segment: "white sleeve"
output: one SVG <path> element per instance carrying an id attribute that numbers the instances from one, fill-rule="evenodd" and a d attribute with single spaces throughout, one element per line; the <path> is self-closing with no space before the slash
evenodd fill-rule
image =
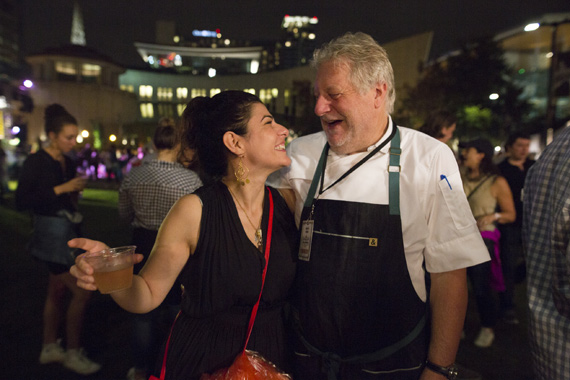
<path id="1" fill-rule="evenodd" d="M 478 264 L 489 260 L 489 254 L 477 227 L 464 192 L 460 173 L 454 155 L 448 147 L 442 147 L 434 157 L 431 167 L 426 200 L 426 218 L 428 225 L 428 236 L 425 251 L 426 269 L 430 272 L 445 272 Z"/>
<path id="2" fill-rule="evenodd" d="M 291 189 L 292 187 L 289 182 L 288 174 L 289 170 L 289 167 L 284 167 L 272 173 L 267 179 L 266 184 L 274 188 L 279 189 Z"/>

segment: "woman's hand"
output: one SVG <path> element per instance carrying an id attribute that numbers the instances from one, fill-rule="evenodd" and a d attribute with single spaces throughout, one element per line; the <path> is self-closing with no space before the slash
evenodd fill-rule
<path id="1" fill-rule="evenodd" d="M 82 177 L 76 177 L 62 184 L 54 187 L 54 192 L 58 195 L 65 193 L 77 192 L 82 191 L 85 187 L 87 183 L 87 179 Z"/>
<path id="2" fill-rule="evenodd" d="M 84 289 L 94 291 L 98 289 L 93 276 L 93 268 L 84 258 L 85 253 L 76 257 L 75 264 L 70 269 L 70 273 L 77 278 L 77 285 Z M 102 242 L 84 238 L 76 238 L 68 241 L 68 246 L 72 248 L 80 248 L 90 253 L 100 251 L 104 249 L 109 248 L 106 244 Z M 135 254 L 133 258 L 135 264 L 141 262 L 143 258 L 143 254 Z"/>
<path id="3" fill-rule="evenodd" d="M 93 275 L 93 270 L 92 266 L 88 264 L 86 260 L 83 259 L 84 254 L 77 256 L 74 264 L 70 269 L 70 273 L 77 278 L 77 285 L 83 289 L 95 291 L 97 288 Z M 68 246 L 72 248 L 79 248 L 89 252 L 97 252 L 109 247 L 102 242 L 83 238 L 76 238 L 68 241 Z"/>
<path id="4" fill-rule="evenodd" d="M 479 217 L 476 221 L 477 222 L 477 226 L 480 231 L 487 226 L 498 220 L 496 212 L 495 214 L 490 214 Z"/>

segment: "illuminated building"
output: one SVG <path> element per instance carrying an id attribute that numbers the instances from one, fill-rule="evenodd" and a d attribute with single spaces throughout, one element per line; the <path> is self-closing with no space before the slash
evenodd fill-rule
<path id="1" fill-rule="evenodd" d="M 81 13 L 75 2 L 70 45 L 46 49 L 40 53 L 26 56 L 26 60 L 32 71 L 34 86 L 29 91 L 34 100 L 35 107 L 28 124 L 28 142 L 32 144 L 34 149 L 38 148 L 46 138 L 44 130 L 43 114 L 46 107 L 53 103 L 61 103 L 78 121 L 80 130 L 89 131 L 89 139 L 85 140 L 97 148 L 105 147 L 109 136 L 121 130 L 124 124 L 137 121 L 137 101 L 132 94 L 119 90 L 119 78 L 126 70 L 110 58 L 85 45 L 85 35 L 82 29 Z"/>
<path id="2" fill-rule="evenodd" d="M 79 22 L 74 22 L 73 35 L 79 37 L 72 45 L 48 49 L 41 53 L 28 56 L 26 60 L 32 68 L 35 87 L 31 92 L 37 105 L 34 115 L 34 128 L 29 140 L 34 141 L 42 137 L 42 113 L 46 105 L 55 102 L 63 103 L 78 120 L 81 130 L 90 131 L 84 142 L 108 143 L 108 136 L 114 134 L 122 145 L 140 145 L 150 141 L 159 118 L 163 116 L 180 117 L 188 102 L 196 96 L 212 96 L 223 90 L 243 90 L 256 94 L 282 124 L 302 134 L 320 129 L 320 123 L 313 113 L 314 103 L 312 88 L 314 74 L 308 63 L 315 45 L 317 19 L 300 16 L 285 16 L 282 25 L 283 37 L 277 41 L 255 41 L 235 40 L 222 35 L 219 30 L 194 31 L 193 36 L 183 36 L 177 33 L 175 23 L 160 20 L 156 24 L 156 37 L 154 42 L 133 42 L 147 68 L 142 69 L 124 68 L 108 57 L 85 46 Z M 391 57 L 396 77 L 396 92 L 402 92 L 406 85 L 413 86 L 419 76 L 417 64 L 428 59 L 433 33 L 427 32 L 383 44 Z M 74 15 L 80 15 L 75 7 Z"/>
<path id="3" fill-rule="evenodd" d="M 277 49 L 278 59 L 277 63 L 280 68 L 289 68 L 307 64 L 312 57 L 312 53 L 316 47 L 316 25 L 319 23 L 317 17 L 299 16 L 295 16 L 285 15 L 281 25 L 281 29 L 284 36 L 283 41 L 279 43 L 279 49 Z"/>
<path id="4" fill-rule="evenodd" d="M 152 69 L 167 72 L 174 72 L 179 74 L 202 75 L 208 75 L 210 69 L 216 69 L 216 75 L 234 75 L 258 72 L 260 60 L 264 49 L 262 46 L 252 46 L 251 41 L 240 41 L 223 38 L 220 30 L 194 30 L 191 37 L 185 37 L 176 33 L 174 23 L 166 21 L 158 21 L 156 25 L 156 43 L 149 43 L 135 42 L 135 46 L 143 61 Z"/>
<path id="5" fill-rule="evenodd" d="M 537 125 L 537 132 L 543 133 L 550 129 L 545 142 L 550 142 L 552 131 L 564 125 L 570 118 L 570 13 L 545 14 L 530 24 L 518 27 L 497 35 L 494 40 L 499 41 L 505 52 L 506 61 L 512 66 L 514 73 L 514 82 L 524 89 L 523 96 L 533 107 L 530 117 L 537 120 L 544 121 L 544 125 Z"/>
<path id="6" fill-rule="evenodd" d="M 139 122 L 154 123 L 162 116 L 179 117 L 190 100 L 197 96 L 212 96 L 221 91 L 231 89 L 251 92 L 258 96 L 276 116 L 279 121 L 298 131 L 305 132 L 319 129 L 320 125 L 313 112 L 314 100 L 312 93 L 312 84 L 314 73 L 308 64 L 315 46 L 314 29 L 318 19 L 299 16 L 286 16 L 282 22 L 283 40 L 262 45 L 225 39 L 219 31 L 195 31 L 196 36 L 186 39 L 178 35 L 173 24 L 157 22 L 157 44 L 135 43 L 139 53 L 148 66 L 149 70 L 128 69 L 119 79 L 121 89 L 135 94 L 139 102 Z M 396 92 L 404 91 L 405 85 L 413 86 L 419 77 L 417 62 L 426 62 L 434 33 L 428 32 L 383 44 L 391 58 L 396 76 Z M 252 61 L 260 56 L 259 69 L 255 74 L 250 70 Z M 207 75 L 214 70 L 216 75 Z M 230 52 L 236 53 L 230 58 Z M 222 43 L 227 47 L 219 47 Z"/>

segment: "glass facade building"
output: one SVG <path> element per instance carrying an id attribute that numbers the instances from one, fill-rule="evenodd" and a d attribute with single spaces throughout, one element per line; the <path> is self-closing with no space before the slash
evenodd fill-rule
<path id="1" fill-rule="evenodd" d="M 500 34 L 495 37 L 505 51 L 505 58 L 507 62 L 513 69 L 513 81 L 523 89 L 523 97 L 533 106 L 528 118 L 537 122 L 539 129 L 556 129 L 566 124 L 570 117 L 570 13 L 545 15 L 532 24 L 522 26 Z"/>

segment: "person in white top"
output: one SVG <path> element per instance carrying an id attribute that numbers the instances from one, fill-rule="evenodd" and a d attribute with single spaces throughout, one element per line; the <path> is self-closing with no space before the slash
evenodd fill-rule
<path id="1" fill-rule="evenodd" d="M 287 147 L 293 163 L 271 176 L 269 182 L 295 203 L 295 214 L 301 233 L 294 304 L 296 371 L 294 379 L 367 379 L 371 378 L 428 379 L 456 378 L 454 364 L 467 305 L 466 267 L 487 261 L 489 257 L 467 203 L 455 158 L 448 147 L 425 134 L 395 125 L 390 117 L 395 99 L 393 72 L 385 50 L 365 33 L 347 33 L 314 52 L 313 65 L 317 69 L 314 91 L 316 99 L 315 113 L 320 118 L 323 132 L 298 138 Z"/>

